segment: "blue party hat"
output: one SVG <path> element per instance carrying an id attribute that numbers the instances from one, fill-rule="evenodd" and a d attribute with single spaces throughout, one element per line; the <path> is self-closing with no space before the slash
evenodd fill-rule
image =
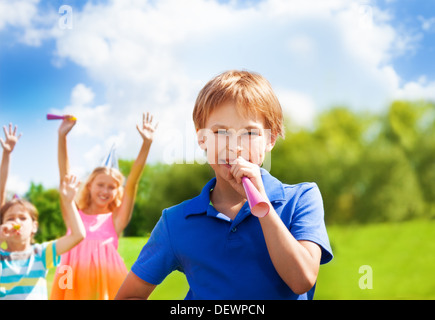
<path id="1" fill-rule="evenodd" d="M 116 154 L 116 150 L 115 145 L 112 145 L 112 146 L 109 153 L 105 159 L 104 160 L 101 166 L 109 168 L 114 168 L 118 170 L 119 170 L 118 160 Z"/>

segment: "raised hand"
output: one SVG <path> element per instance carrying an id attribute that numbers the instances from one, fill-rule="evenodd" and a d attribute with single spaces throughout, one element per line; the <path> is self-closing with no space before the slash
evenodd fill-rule
<path id="1" fill-rule="evenodd" d="M 6 126 L 2 126 L 5 134 L 5 140 L 4 140 L 0 138 L 0 143 L 5 152 L 10 153 L 12 152 L 17 142 L 22 135 L 21 133 L 17 136 L 16 134 L 17 130 L 17 126 L 13 127 L 11 123 L 9 124 L 9 128 L 8 130 Z"/>
<path id="2" fill-rule="evenodd" d="M 74 126 L 76 123 L 76 118 L 71 115 L 67 115 L 61 124 L 58 131 L 59 133 L 59 135 L 63 135 L 66 136 Z"/>
<path id="3" fill-rule="evenodd" d="M 13 224 L 11 223 L 6 223 L 2 225 L 0 225 L 0 243 L 1 243 L 7 239 L 11 234 L 13 231 Z"/>
<path id="4" fill-rule="evenodd" d="M 69 202 L 73 202 L 78 190 L 80 183 L 76 177 L 72 175 L 71 176 L 67 175 L 64 179 L 61 185 L 60 192 L 61 195 L 65 201 Z"/>
<path id="5" fill-rule="evenodd" d="M 144 112 L 143 115 L 143 119 L 142 128 L 138 125 L 135 126 L 144 140 L 145 141 L 152 141 L 154 132 L 157 128 L 158 127 L 158 123 L 157 122 L 154 126 L 153 123 L 153 116 L 148 112 L 147 111 L 146 116 Z"/>

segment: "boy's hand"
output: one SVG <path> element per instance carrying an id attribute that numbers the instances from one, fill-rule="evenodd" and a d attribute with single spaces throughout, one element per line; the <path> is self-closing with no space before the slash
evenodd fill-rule
<path id="1" fill-rule="evenodd" d="M 246 194 L 243 187 L 242 182 L 242 177 L 246 177 L 249 178 L 256 188 L 264 195 L 266 195 L 261 175 L 260 167 L 259 166 L 248 161 L 239 156 L 231 165 L 231 168 L 229 168 L 228 181 L 237 192 L 238 192 L 246 198 Z"/>
<path id="2" fill-rule="evenodd" d="M 145 143 L 145 141 L 147 141 L 152 142 L 153 138 L 154 131 L 158 128 L 158 124 L 157 122 L 154 126 L 152 123 L 153 120 L 153 116 L 149 114 L 149 112 L 146 113 L 148 114 L 143 113 L 143 119 L 142 128 L 139 127 L 139 125 L 135 125 L 138 131 L 142 137 Z"/>
<path id="3" fill-rule="evenodd" d="M 21 136 L 21 132 L 17 137 L 16 133 L 17 131 L 17 127 L 16 125 L 12 131 L 12 125 L 10 122 L 9 126 L 9 130 L 7 130 L 6 126 L 2 126 L 5 134 L 5 140 L 4 140 L 0 138 L 0 143 L 3 148 L 5 152 L 10 153 L 12 152 L 17 142 Z"/>
<path id="4" fill-rule="evenodd" d="M 19 234 L 20 232 L 20 231 L 21 226 L 13 223 L 14 222 L 7 222 L 2 225 L 0 225 L 0 243 L 7 240 L 13 233 L 15 233 Z M 15 227 L 18 226 L 20 227 L 20 228 Z"/>
<path id="5" fill-rule="evenodd" d="M 78 121 L 71 115 L 67 115 L 63 121 L 62 122 L 58 130 L 59 134 L 60 135 L 65 136 L 69 133 L 76 123 Z M 75 120 L 72 120 L 73 119 Z"/>
<path id="6" fill-rule="evenodd" d="M 63 181 L 60 190 L 60 194 L 63 199 L 67 202 L 73 202 L 78 190 L 80 183 L 75 176 L 71 176 L 67 175 Z"/>

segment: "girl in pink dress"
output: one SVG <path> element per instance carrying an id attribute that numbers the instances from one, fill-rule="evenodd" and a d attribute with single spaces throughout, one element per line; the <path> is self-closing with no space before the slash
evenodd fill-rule
<path id="1" fill-rule="evenodd" d="M 113 299 L 126 276 L 128 271 L 122 259 L 117 250 L 119 237 L 131 219 L 139 179 L 145 164 L 153 138 L 153 134 L 157 126 L 152 124 L 152 116 L 143 114 L 143 122 L 142 127 L 136 126 L 143 139 L 143 143 L 138 156 L 133 165 L 124 187 L 124 178 L 117 168 L 103 166 L 96 168 L 90 175 L 81 189 L 77 204 L 81 218 L 86 229 L 86 237 L 81 243 L 61 257 L 61 264 L 57 269 L 52 288 L 50 299 L 59 300 L 94 300 Z M 66 137 L 77 121 L 71 117 L 66 117 L 59 129 L 58 157 L 60 177 L 64 177 L 69 171 Z M 64 217 L 67 227 L 68 225 L 67 217 Z"/>

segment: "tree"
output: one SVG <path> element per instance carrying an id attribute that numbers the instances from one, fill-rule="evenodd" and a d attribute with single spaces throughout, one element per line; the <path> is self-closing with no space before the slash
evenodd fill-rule
<path id="1" fill-rule="evenodd" d="M 171 165 L 159 164 L 147 165 L 143 175 L 140 180 L 135 206 L 131 221 L 125 230 L 123 235 L 130 236 L 143 236 L 152 230 L 162 214 L 163 209 L 167 208 L 199 195 L 205 183 L 213 177 L 213 173 L 208 165 L 190 164 L 175 164 Z M 121 164 L 121 169 L 126 176 L 128 173 L 128 166 L 126 162 L 124 169 Z"/>
<path id="2" fill-rule="evenodd" d="M 288 131 L 286 140 L 279 142 L 274 149 L 272 159 L 272 172 L 283 181 L 291 184 L 306 181 L 314 181 L 319 185 L 324 201 L 326 221 L 336 223 L 361 222 L 398 221 L 422 216 L 424 212 L 424 198 L 421 191 L 421 183 L 423 176 L 418 173 L 419 164 L 427 164 L 427 161 L 417 161 L 425 151 L 417 148 L 422 135 L 419 128 L 422 112 L 401 103 L 393 103 L 386 116 L 352 112 L 346 108 L 334 108 L 319 115 L 314 130 L 303 129 L 296 132 Z M 427 183 L 433 185 L 435 179 Z"/>
<path id="3" fill-rule="evenodd" d="M 29 190 L 25 196 L 38 210 L 39 214 L 38 221 L 38 231 L 35 237 L 36 242 L 40 242 L 55 239 L 64 235 L 66 231 L 66 229 L 60 209 L 59 194 L 58 190 L 54 189 L 46 189 L 40 184 L 31 183 Z"/>

